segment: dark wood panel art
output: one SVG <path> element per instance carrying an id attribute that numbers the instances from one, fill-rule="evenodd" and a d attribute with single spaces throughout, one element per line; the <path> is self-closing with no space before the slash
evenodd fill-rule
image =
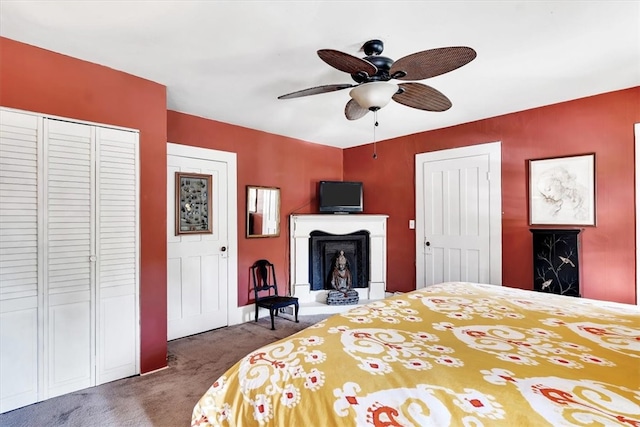
<path id="1" fill-rule="evenodd" d="M 580 296 L 579 271 L 579 234 L 581 230 L 577 229 L 531 229 L 533 236 L 534 290 L 539 291 L 571 296 Z"/>

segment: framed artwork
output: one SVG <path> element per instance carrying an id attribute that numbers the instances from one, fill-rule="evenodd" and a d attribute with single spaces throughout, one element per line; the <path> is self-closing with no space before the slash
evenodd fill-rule
<path id="1" fill-rule="evenodd" d="M 573 225 L 596 226 L 595 157 L 594 153 L 581 155 L 553 158 L 529 160 L 528 166 L 529 170 L 529 211 L 530 225 Z"/>
<path id="2" fill-rule="evenodd" d="M 212 224 L 210 215 L 211 211 L 211 194 L 212 176 L 203 174 L 176 172 L 175 175 L 176 201 L 175 224 L 175 231 L 176 235 L 189 234 L 203 234 L 212 233 Z"/>

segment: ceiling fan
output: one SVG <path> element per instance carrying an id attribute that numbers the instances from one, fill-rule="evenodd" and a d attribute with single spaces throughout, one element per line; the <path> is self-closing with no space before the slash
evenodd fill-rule
<path id="1" fill-rule="evenodd" d="M 392 99 L 401 104 L 421 110 L 437 112 L 445 111 L 452 106 L 451 101 L 443 94 L 434 88 L 419 82 L 409 82 L 396 84 L 388 82 L 393 79 L 402 80 L 421 80 L 437 76 L 452 71 L 465 65 L 476 57 L 476 51 L 469 47 L 444 47 L 417 52 L 401 58 L 396 61 L 381 55 L 384 48 L 382 40 L 374 39 L 366 42 L 362 47 L 366 57 L 362 59 L 344 52 L 330 49 L 322 49 L 317 51 L 318 56 L 329 65 L 339 70 L 350 74 L 356 84 L 331 84 L 314 87 L 279 96 L 278 99 L 289 99 L 352 88 L 349 95 L 353 98 L 346 104 L 345 115 L 348 120 L 355 120 L 361 118 L 369 111 L 377 111 Z"/>

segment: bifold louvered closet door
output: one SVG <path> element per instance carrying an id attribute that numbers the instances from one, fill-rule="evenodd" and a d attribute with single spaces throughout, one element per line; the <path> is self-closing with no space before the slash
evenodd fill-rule
<path id="1" fill-rule="evenodd" d="M 0 109 L 0 413 L 5 411 L 73 391 L 139 373 L 138 304 L 139 260 L 138 183 L 138 132 L 53 118 L 11 110 Z"/>

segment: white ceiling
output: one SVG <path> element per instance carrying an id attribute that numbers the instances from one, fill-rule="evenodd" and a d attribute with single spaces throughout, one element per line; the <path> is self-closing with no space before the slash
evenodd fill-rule
<path id="1" fill-rule="evenodd" d="M 32 1 L 0 0 L 0 35 L 5 37 L 113 68 L 166 85 L 168 109 L 320 144 L 346 148 L 380 140 L 440 128 L 535 107 L 640 85 L 640 1 L 398 1 L 118 1 L 114 0 Z M 375 37 L 386 43 L 383 55 L 395 59 L 422 50 L 450 46 L 468 46 L 477 50 L 478 58 L 458 70 L 422 81 L 446 94 L 454 105 L 449 111 L 436 113 L 416 110 L 394 102 L 380 110 L 374 136 L 372 113 L 357 121 L 346 120 L 343 107 L 350 98 L 347 90 L 281 101 L 276 96 L 315 86 L 338 83 L 353 83 L 349 75 L 332 68 L 316 56 L 317 49 L 334 49 L 360 57 L 366 56 L 359 50 L 363 43 Z"/>

